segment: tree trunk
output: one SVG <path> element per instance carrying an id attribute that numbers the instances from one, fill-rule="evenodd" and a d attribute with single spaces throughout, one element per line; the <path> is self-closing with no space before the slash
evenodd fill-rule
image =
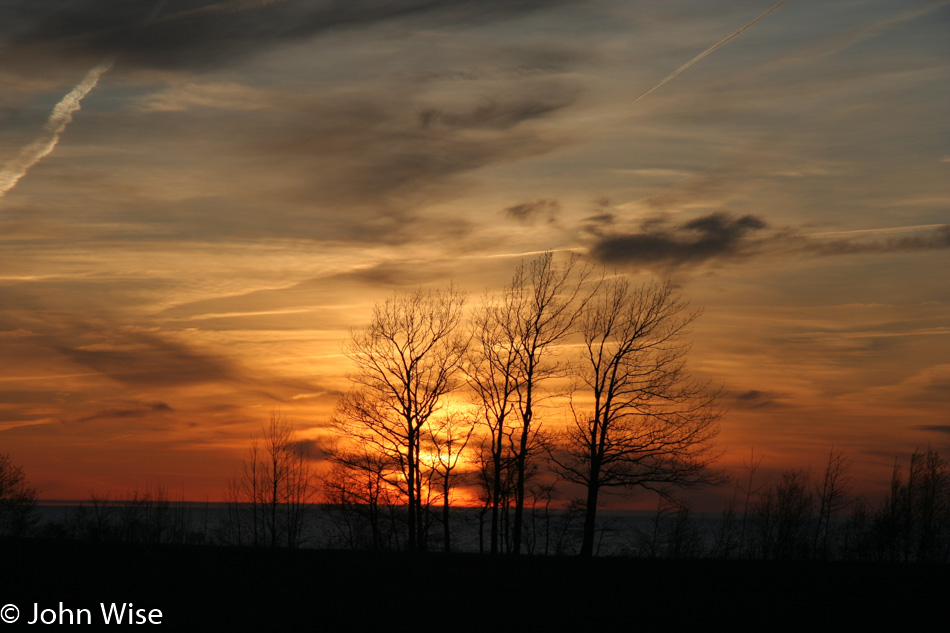
<path id="1" fill-rule="evenodd" d="M 580 556 L 589 557 L 593 555 L 593 546 L 596 523 L 596 517 L 599 488 L 598 480 L 599 472 L 592 472 L 590 481 L 588 486 L 582 544 L 580 552 Z"/>
<path id="2" fill-rule="evenodd" d="M 501 424 L 499 424 L 498 436 L 494 443 L 492 452 L 493 468 L 492 510 L 490 552 L 496 555 L 499 551 L 500 509 L 502 481 L 501 470 L 501 455 L 503 448 L 501 429 Z"/>
<path id="3" fill-rule="evenodd" d="M 515 511 L 513 531 L 513 553 L 516 555 L 520 554 L 525 493 L 525 481 L 527 441 L 528 437 L 528 428 L 525 424 L 520 442 L 520 448 L 516 460 L 516 484 Z"/>
<path id="4" fill-rule="evenodd" d="M 449 494 L 450 485 L 449 478 L 449 473 L 446 472 L 444 480 L 443 503 L 443 516 L 444 550 L 448 554 L 451 550 L 451 544 L 449 518 L 450 511 Z"/>

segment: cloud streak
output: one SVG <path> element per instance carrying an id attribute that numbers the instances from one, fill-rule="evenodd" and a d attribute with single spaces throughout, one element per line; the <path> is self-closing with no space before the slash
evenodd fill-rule
<path id="1" fill-rule="evenodd" d="M 54 108 L 40 135 L 31 143 L 22 149 L 16 157 L 6 163 L 0 171 L 0 200 L 13 189 L 29 170 L 54 150 L 67 126 L 71 123 L 73 116 L 81 107 L 81 102 L 97 85 L 102 75 L 111 68 L 113 61 L 109 60 L 101 63 L 88 72 L 85 76 Z"/>
<path id="2" fill-rule="evenodd" d="M 638 97 L 633 103 L 636 104 L 647 96 L 661 87 L 689 68 L 733 39 L 763 19 L 789 1 L 790 0 L 781 0 L 766 11 L 730 35 L 721 40 L 698 55 L 678 68 L 653 87 Z"/>

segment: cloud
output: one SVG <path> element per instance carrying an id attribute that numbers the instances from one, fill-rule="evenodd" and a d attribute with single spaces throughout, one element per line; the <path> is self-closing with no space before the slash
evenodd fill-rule
<path id="1" fill-rule="evenodd" d="M 806 249 L 820 255 L 843 255 L 873 253 L 887 253 L 907 251 L 936 250 L 950 248 L 950 225 L 941 225 L 924 234 L 902 237 L 891 237 L 886 239 L 874 241 L 866 241 L 854 239 L 843 239 L 812 243 L 807 245 Z"/>
<path id="2" fill-rule="evenodd" d="M 485 129 L 506 130 L 526 121 L 535 120 L 556 112 L 570 105 L 576 96 L 576 91 L 561 90 L 533 96 L 519 95 L 513 99 L 502 101 L 491 99 L 467 111 L 453 112 L 435 108 L 427 108 L 420 113 L 420 121 L 424 129 L 439 126 L 468 129 Z"/>
<path id="3" fill-rule="evenodd" d="M 157 413 L 172 413 L 173 409 L 164 402 L 157 402 L 155 403 L 129 403 L 133 405 L 126 408 L 112 408 L 98 411 L 94 413 L 77 418 L 74 421 L 78 423 L 85 423 L 103 420 L 130 419 L 137 419 L 150 417 Z"/>
<path id="4" fill-rule="evenodd" d="M 264 92 L 233 82 L 191 83 L 170 87 L 162 91 L 150 94 L 138 100 L 138 106 L 143 112 L 180 112 L 196 108 L 211 108 L 223 110 L 257 110 L 271 105 L 272 97 Z"/>
<path id="5" fill-rule="evenodd" d="M 192 3 L 166 2 L 128 2 L 124 0 L 76 0 L 51 11 L 33 0 L 13 0 L 5 2 L 0 22 L 0 39 L 8 41 L 5 55 L 19 56 L 28 51 L 35 56 L 43 52 L 74 59 L 117 56 L 119 64 L 150 68 L 197 69 L 225 66 L 279 45 L 334 31 L 357 28 L 404 18 L 463 24 L 503 19 L 561 4 L 562 0 L 484 0 L 474 3 L 464 0 L 404 0 L 400 2 L 381 0 L 356 0 L 349 2 L 313 2 L 309 0 L 285 0 L 277 2 L 225 2 L 206 0 Z"/>
<path id="6" fill-rule="evenodd" d="M 16 157 L 0 168 L 0 198 L 4 197 L 30 169 L 54 150 L 67 126 L 72 122 L 73 114 L 80 109 L 82 99 L 94 89 L 102 75 L 111 68 L 112 62 L 103 62 L 90 70 L 80 82 L 57 103 L 38 137 L 31 143 L 22 149 Z"/>
<path id="7" fill-rule="evenodd" d="M 111 334 L 109 342 L 90 345 L 74 345 L 60 344 L 55 349 L 77 364 L 90 368 L 119 382 L 131 385 L 153 385 L 166 386 L 237 380 L 239 376 L 237 367 L 225 358 L 198 350 L 188 345 L 178 342 L 154 332 L 126 329 Z"/>
<path id="8" fill-rule="evenodd" d="M 490 86 L 471 86 L 460 94 L 426 94 L 423 85 L 412 82 L 371 81 L 318 95 L 305 95 L 230 81 L 206 81 L 190 78 L 186 83 L 155 91 L 135 100 L 135 106 L 83 121 L 75 147 L 122 146 L 123 160 L 105 169 L 96 161 L 74 163 L 68 172 L 57 174 L 55 184 L 78 191 L 98 204 L 81 206 L 82 220 L 64 231 L 62 223 L 39 224 L 67 207 L 24 206 L 15 217 L 10 208 L 4 217 L 21 221 L 21 231 L 59 232 L 74 245 L 91 237 L 125 243 L 138 240 L 198 240 L 289 238 L 338 243 L 406 244 L 415 242 L 440 243 L 464 238 L 480 219 L 427 211 L 431 205 L 465 196 L 481 183 L 479 170 L 528 159 L 563 148 L 573 140 L 572 134 L 553 121 L 574 103 L 578 88 L 568 82 L 530 79 Z M 180 143 L 180 139 L 197 139 L 202 143 Z"/>
<path id="9" fill-rule="evenodd" d="M 730 408 L 747 410 L 770 409 L 780 408 L 786 406 L 783 402 L 785 395 L 772 392 L 766 392 L 753 389 L 742 392 L 726 394 L 730 401 Z"/>
<path id="10" fill-rule="evenodd" d="M 594 259 L 607 264 L 625 264 L 663 268 L 693 267 L 708 263 L 719 263 L 757 256 L 790 255 L 828 256 L 937 250 L 950 248 L 950 225 L 938 225 L 934 227 L 908 227 L 892 229 L 888 232 L 904 231 L 916 234 L 875 238 L 880 232 L 857 232 L 854 236 L 842 239 L 828 239 L 818 235 L 810 235 L 797 228 L 772 229 L 763 218 L 750 214 L 737 216 L 724 212 L 716 212 L 673 225 L 668 216 L 655 216 L 642 220 L 637 231 L 623 232 L 615 230 L 616 216 L 610 212 L 586 218 L 582 229 L 595 238 L 589 253 Z"/>
<path id="11" fill-rule="evenodd" d="M 323 239 L 396 243 L 419 240 L 421 235 L 465 233 L 466 220 L 422 217 L 421 210 L 435 202 L 456 198 L 472 182 L 467 178 L 481 168 L 510 163 L 551 152 L 571 142 L 565 133 L 546 126 L 542 119 L 571 106 L 577 91 L 573 86 L 547 82 L 523 82 L 506 88 L 513 93 L 496 95 L 490 106 L 434 107 L 420 104 L 416 92 L 395 86 L 381 99 L 378 92 L 332 100 L 321 99 L 283 108 L 287 116 L 269 118 L 262 114 L 260 124 L 237 147 L 242 154 L 268 156 L 286 166 L 280 191 L 265 191 L 266 203 L 273 206 L 274 199 L 306 204 L 306 215 L 299 218 L 303 222 L 309 221 Z M 295 236 L 306 235 L 306 228 L 298 225 L 296 216 L 284 216 L 284 226 L 255 226 L 255 231 L 284 230 L 291 226 Z M 251 221 L 261 222 L 261 214 L 252 214 Z M 293 170 L 303 177 L 286 178 Z"/>
<path id="12" fill-rule="evenodd" d="M 167 308 L 157 315 L 166 328 L 174 325 L 191 326 L 196 319 L 202 319 L 202 329 L 217 327 L 224 329 L 232 328 L 253 329 L 255 322 L 267 323 L 267 319 L 253 315 L 262 306 L 266 306 L 272 311 L 321 311 L 321 324 L 324 328 L 345 330 L 353 325 L 352 307 L 355 295 L 385 290 L 416 288 L 424 284 L 443 279 L 449 274 L 450 268 L 444 263 L 430 261 L 423 267 L 410 263 L 395 261 L 385 261 L 375 265 L 305 280 L 283 288 L 258 290 L 185 303 Z M 313 327 L 297 318 L 295 327 Z M 216 319 L 218 323 L 208 323 L 209 318 Z M 291 329 L 289 325 L 282 326 Z"/>
<path id="13" fill-rule="evenodd" d="M 508 217 L 524 224 L 534 224 L 537 220 L 542 220 L 550 223 L 554 223 L 560 210 L 560 205 L 557 200 L 549 199 L 539 199 L 521 203 L 505 208 L 504 212 Z"/>
<path id="14" fill-rule="evenodd" d="M 591 255 L 601 262 L 611 264 L 657 264 L 671 266 L 696 265 L 711 260 L 732 259 L 747 254 L 746 238 L 767 228 L 767 224 L 759 217 L 752 215 L 737 217 L 721 212 L 703 216 L 672 227 L 663 219 L 652 218 L 641 223 L 640 230 L 632 233 L 615 233 L 601 236 L 591 249 Z"/>
<path id="15" fill-rule="evenodd" d="M 290 448 L 295 454 L 305 459 L 319 462 L 328 458 L 329 456 L 322 442 L 318 440 L 310 439 L 301 439 L 291 443 Z"/>
<path id="16" fill-rule="evenodd" d="M 444 244 L 470 236 L 482 218 L 429 212 L 430 206 L 465 196 L 481 183 L 480 171 L 548 154 L 574 142 L 576 132 L 557 120 L 578 101 L 582 81 L 576 74 L 552 79 L 542 63 L 553 57 L 551 72 L 561 72 L 589 53 L 580 47 L 531 38 L 486 47 L 479 32 L 446 47 L 446 58 L 431 64 L 414 63 L 419 47 L 400 33 L 429 25 L 434 42 L 449 41 L 453 26 L 468 28 L 472 22 L 512 19 L 562 4 L 537 0 L 466 2 L 451 0 L 324 2 L 139 2 L 78 0 L 41 12 L 35 2 L 15 1 L 0 10 L 0 68 L 9 55 L 12 71 L 28 77 L 32 71 L 83 63 L 112 51 L 117 59 L 105 116 L 85 120 L 74 131 L 72 150 L 90 159 L 65 163 L 64 170 L 49 174 L 57 191 L 69 188 L 98 203 L 67 210 L 78 221 L 67 230 L 72 244 L 92 239 L 110 242 L 292 238 L 339 244 Z M 284 82 L 284 75 L 262 77 L 257 66 L 204 76 L 197 72 L 226 65 L 237 66 L 271 47 L 335 31 L 365 27 L 365 46 L 356 48 L 348 36 L 332 62 L 317 53 L 315 81 Z M 48 235 L 65 230 L 53 218 L 66 207 L 50 208 L 47 194 L 41 207 L 26 199 L 15 216 L 7 211 L 5 231 Z M 479 79 L 448 85 L 427 73 L 475 70 Z M 267 58 L 266 64 L 290 64 L 287 76 L 299 71 L 299 51 L 289 50 Z M 131 68 L 170 68 L 186 72 L 131 72 Z M 543 69 L 541 73 L 511 76 L 524 68 Z M 165 8 L 149 22 L 148 13 L 161 3 Z M 118 147 L 124 158 L 105 167 Z M 17 15 L 4 28 L 4 13 Z M 368 29 L 385 21 L 386 28 Z"/>

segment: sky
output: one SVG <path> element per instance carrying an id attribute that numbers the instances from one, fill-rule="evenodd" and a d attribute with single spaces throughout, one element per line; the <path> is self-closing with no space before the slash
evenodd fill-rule
<path id="1" fill-rule="evenodd" d="M 320 440 L 351 368 L 341 349 L 352 327 L 368 322 L 373 304 L 397 292 L 456 284 L 470 291 L 471 303 L 508 283 L 517 264 L 547 250 L 579 253 L 596 266 L 646 280 L 669 278 L 702 314 L 693 327 L 690 369 L 696 377 L 722 389 L 721 464 L 736 473 L 755 456 L 766 474 L 793 467 L 819 469 L 832 446 L 845 450 L 859 490 L 881 490 L 897 455 L 905 461 L 915 448 L 950 449 L 950 127 L 950 1 L 893 0 L 702 0 L 626 2 L 615 0 L 380 0 L 6 1 L 0 7 L 0 453 L 10 453 L 45 499 L 75 499 L 160 485 L 191 500 L 218 500 L 252 439 L 276 408 L 295 422 L 302 438 Z"/>

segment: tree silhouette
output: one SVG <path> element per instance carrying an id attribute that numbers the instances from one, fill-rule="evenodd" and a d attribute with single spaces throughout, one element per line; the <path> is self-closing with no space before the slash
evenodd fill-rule
<path id="1" fill-rule="evenodd" d="M 395 514 L 395 508 L 399 494 L 397 489 L 387 481 L 387 476 L 396 469 L 386 456 L 364 442 L 348 442 L 345 450 L 337 444 L 326 448 L 334 465 L 323 481 L 324 500 L 327 504 L 330 520 L 337 538 L 350 548 L 379 550 L 397 547 L 398 529 Z"/>
<path id="2" fill-rule="evenodd" d="M 910 466 L 905 481 L 901 462 L 895 458 L 890 493 L 874 516 L 872 538 L 875 542 L 875 555 L 886 560 L 910 562 L 944 562 L 950 559 L 950 469 L 946 460 L 928 446 L 926 453 L 916 449 L 911 457 Z"/>
<path id="3" fill-rule="evenodd" d="M 464 469 L 459 469 L 463 455 L 474 433 L 474 419 L 467 415 L 455 414 L 448 414 L 440 417 L 434 424 L 430 419 L 429 436 L 433 458 L 431 464 L 433 470 L 432 487 L 438 489 L 442 502 L 443 548 L 445 552 L 451 552 L 450 499 L 452 490 L 457 486 L 460 479 L 466 475 Z"/>
<path id="4" fill-rule="evenodd" d="M 754 543 L 757 547 L 759 555 L 765 559 L 807 559 L 811 544 L 814 497 L 811 491 L 810 477 L 807 470 L 799 468 L 782 471 L 780 481 L 763 489 L 753 507 L 755 524 Z"/>
<path id="5" fill-rule="evenodd" d="M 592 410 L 575 410 L 574 419 L 552 456 L 562 477 L 586 487 L 586 509 L 581 555 L 591 556 L 600 494 L 603 489 L 643 487 L 665 494 L 668 485 L 684 487 L 721 482 L 722 476 L 709 468 L 715 457 L 711 451 L 721 413 L 716 404 L 718 394 L 691 379 L 684 365 L 689 346 L 685 339 L 689 326 L 699 313 L 688 311 L 688 305 L 674 294 L 671 284 L 648 283 L 634 288 L 625 277 L 602 282 L 596 295 L 587 302 L 578 321 L 584 343 L 584 360 L 579 373 L 592 401 Z"/>
<path id="6" fill-rule="evenodd" d="M 816 557 L 827 558 L 834 533 L 833 519 L 836 514 L 847 507 L 852 502 L 848 495 L 850 489 L 849 462 L 845 459 L 843 450 L 832 447 L 829 452 L 821 483 L 816 488 L 819 508 L 814 537 L 814 550 Z"/>
<path id="7" fill-rule="evenodd" d="M 234 538 L 239 544 L 248 541 L 256 546 L 285 547 L 298 547 L 301 542 L 304 517 L 307 504 L 313 500 L 314 491 L 309 456 L 304 444 L 299 441 L 292 423 L 275 410 L 250 449 L 239 472 L 229 482 L 229 499 L 230 525 Z"/>
<path id="8" fill-rule="evenodd" d="M 388 467 L 384 475 L 386 481 L 400 491 L 407 505 L 407 548 L 411 551 L 424 547 L 424 542 L 432 469 L 423 459 L 423 449 L 430 423 L 445 405 L 445 396 L 457 387 L 457 375 L 467 347 L 467 336 L 460 328 L 465 295 L 453 288 L 443 291 L 418 291 L 407 294 L 397 294 L 374 308 L 372 320 L 367 327 L 353 331 L 346 353 L 356 366 L 356 372 L 351 377 L 358 387 L 341 398 L 335 421 L 343 436 L 354 438 L 382 456 Z"/>
<path id="9" fill-rule="evenodd" d="M 512 323 L 518 318 L 513 302 L 496 302 L 486 299 L 473 316 L 473 340 L 466 368 L 481 414 L 481 425 L 485 432 L 479 455 L 481 480 L 486 496 L 485 500 L 491 514 L 490 533 L 490 552 L 494 554 L 500 551 L 503 513 L 507 510 L 513 491 L 511 448 L 515 430 L 514 421 L 521 377 L 518 351 L 512 341 L 511 328 L 503 325 Z"/>
<path id="10" fill-rule="evenodd" d="M 531 459 L 541 451 L 537 441 L 540 426 L 536 417 L 543 382 L 563 372 L 563 367 L 550 360 L 555 346 L 570 334 L 584 299 L 582 293 L 589 271 L 579 265 L 579 258 L 574 254 L 562 263 L 556 262 L 553 253 L 547 252 L 533 261 L 519 265 L 510 283 L 496 301 L 488 301 L 475 320 L 476 355 L 471 373 L 475 390 L 481 402 L 490 439 L 492 462 L 492 552 L 497 551 L 499 504 L 504 492 L 501 487 L 505 482 L 503 468 L 509 466 L 512 470 L 514 517 L 512 529 L 512 551 L 517 555 L 521 550 L 525 500 Z"/>
<path id="11" fill-rule="evenodd" d="M 11 536 L 24 536 L 36 523 L 35 509 L 36 503 L 37 489 L 29 485 L 22 467 L 15 465 L 8 454 L 0 454 L 0 534 Z"/>

